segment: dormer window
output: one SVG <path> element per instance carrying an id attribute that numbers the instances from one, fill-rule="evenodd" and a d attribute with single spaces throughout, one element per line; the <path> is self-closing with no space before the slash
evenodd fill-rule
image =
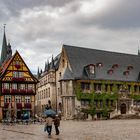
<path id="1" fill-rule="evenodd" d="M 133 65 L 132 67 L 131 65 L 127 67 L 127 70 L 132 70 L 133 69 Z"/>
<path id="2" fill-rule="evenodd" d="M 113 64 L 112 67 L 114 69 L 118 68 L 120 66 L 117 64 Z"/>
<path id="3" fill-rule="evenodd" d="M 89 70 L 90 74 L 94 74 L 95 72 L 95 67 L 92 63 L 92 65 L 89 65 Z"/>
<path id="4" fill-rule="evenodd" d="M 111 75 L 112 75 L 114 71 L 112 70 L 114 69 L 110 69 L 106 72 Z"/>
<path id="5" fill-rule="evenodd" d="M 103 67 L 103 65 L 100 61 L 99 63 L 96 64 L 96 67 L 100 67 L 98 68 Z"/>
<path id="6" fill-rule="evenodd" d="M 84 70 L 85 74 L 90 78 L 94 76 L 95 76 L 95 65 L 94 64 L 90 64 L 86 66 L 85 65 Z"/>
<path id="7" fill-rule="evenodd" d="M 129 75 L 129 71 L 127 70 L 128 71 L 124 71 L 123 74 L 124 75 L 126 76 Z"/>

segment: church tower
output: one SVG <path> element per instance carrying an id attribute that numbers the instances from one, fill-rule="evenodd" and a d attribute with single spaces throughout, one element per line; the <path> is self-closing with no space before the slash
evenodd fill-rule
<path id="1" fill-rule="evenodd" d="M 2 47 L 1 56 L 0 65 L 2 65 L 3 64 L 5 60 L 10 59 L 8 58 L 12 57 L 12 52 L 10 43 L 9 42 L 7 46 L 7 43 L 5 31 L 5 24 L 4 26 L 4 31 L 3 40 Z"/>

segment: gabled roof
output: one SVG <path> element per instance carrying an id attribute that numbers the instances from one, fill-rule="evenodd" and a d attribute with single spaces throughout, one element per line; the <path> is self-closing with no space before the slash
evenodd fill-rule
<path id="1" fill-rule="evenodd" d="M 73 76 L 76 79 L 89 79 L 83 72 L 84 67 L 89 64 L 94 64 L 95 66 L 95 76 L 90 79 L 106 80 L 110 80 L 127 81 L 138 81 L 138 78 L 140 70 L 140 57 L 137 55 L 128 54 L 122 53 L 112 52 L 100 50 L 79 47 L 67 45 L 63 45 L 63 47 L 65 50 L 67 56 L 72 70 Z M 128 66 L 133 66 L 133 69 L 129 70 L 129 75 L 124 75 L 123 73 L 127 70 Z M 108 73 L 108 70 L 112 69 L 112 67 L 114 64 L 118 64 L 118 68 L 113 68 L 113 73 L 111 74 Z M 101 67 L 96 67 L 96 63 L 97 65 L 100 61 L 101 62 L 103 66 Z"/>
<path id="2" fill-rule="evenodd" d="M 11 64 L 17 54 L 19 56 L 24 64 L 28 70 L 31 76 L 34 80 L 36 82 L 38 82 L 37 78 L 33 76 L 33 75 L 24 61 L 18 52 L 17 50 L 15 53 L 10 59 L 3 63 L 3 65 L 1 67 L 1 73 L 0 71 L 1 75 L 0 73 L 0 79 L 2 79 L 5 75 L 6 71 L 8 68 L 10 64 Z"/>

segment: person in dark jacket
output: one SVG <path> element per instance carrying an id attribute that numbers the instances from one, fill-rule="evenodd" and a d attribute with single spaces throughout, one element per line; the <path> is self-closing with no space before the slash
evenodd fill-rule
<path id="1" fill-rule="evenodd" d="M 45 124 L 47 132 L 48 132 L 48 136 L 51 136 L 52 129 L 53 119 L 49 114 L 46 119 L 46 124 Z"/>
<path id="2" fill-rule="evenodd" d="M 58 127 L 60 126 L 60 117 L 59 119 L 58 115 L 56 115 L 53 121 L 54 121 L 55 131 L 56 131 L 56 135 L 59 135 L 60 132 Z"/>

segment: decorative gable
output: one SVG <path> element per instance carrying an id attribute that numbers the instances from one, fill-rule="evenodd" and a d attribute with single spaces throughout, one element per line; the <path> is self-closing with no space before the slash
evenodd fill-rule
<path id="1" fill-rule="evenodd" d="M 1 78 L 2 76 L 1 80 L 4 81 L 22 82 L 26 81 L 31 82 L 37 82 L 37 80 L 32 74 L 22 58 L 18 52 L 16 50 L 16 52 L 12 58 L 3 66 L 3 72 Z"/>

